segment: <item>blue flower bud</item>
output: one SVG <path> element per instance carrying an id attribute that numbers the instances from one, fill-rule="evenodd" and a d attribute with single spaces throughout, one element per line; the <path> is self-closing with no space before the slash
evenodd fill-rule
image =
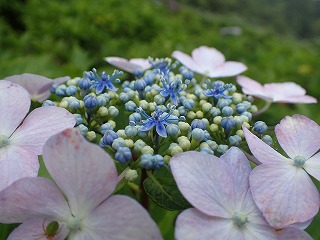
<path id="1" fill-rule="evenodd" d="M 271 136 L 267 135 L 264 135 L 262 138 L 263 141 L 270 146 L 273 144 L 273 140 L 272 140 Z"/>
<path id="2" fill-rule="evenodd" d="M 125 103 L 125 108 L 127 111 L 134 112 L 137 107 L 137 106 L 133 101 L 129 101 Z"/>
<path id="3" fill-rule="evenodd" d="M 72 85 L 70 87 L 69 85 L 66 89 L 66 95 L 71 96 L 75 94 L 76 94 L 77 90 L 78 90 L 76 86 Z"/>
<path id="4" fill-rule="evenodd" d="M 140 122 L 142 119 L 141 115 L 138 113 L 136 112 L 129 115 L 129 121 L 136 122 Z"/>
<path id="5" fill-rule="evenodd" d="M 216 150 L 218 146 L 216 142 L 211 140 L 207 140 L 206 142 L 209 146 L 212 151 Z"/>
<path id="6" fill-rule="evenodd" d="M 256 123 L 255 121 L 254 127 L 254 131 L 255 131 L 260 134 L 264 134 L 268 129 L 268 127 L 265 122 L 261 121 L 257 121 Z"/>
<path id="7" fill-rule="evenodd" d="M 246 111 L 247 112 L 243 112 L 241 115 L 248 117 L 249 121 L 253 120 L 252 119 L 252 114 L 251 113 Z"/>
<path id="8" fill-rule="evenodd" d="M 193 130 L 195 128 L 199 128 L 203 130 L 204 130 L 206 129 L 206 125 L 205 121 L 204 121 L 200 119 L 194 119 L 191 123 L 191 130 Z"/>
<path id="9" fill-rule="evenodd" d="M 147 71 L 143 77 L 143 78 L 148 85 L 152 85 L 156 77 L 156 73 L 155 75 L 153 71 Z"/>
<path id="10" fill-rule="evenodd" d="M 155 169 L 156 170 L 161 168 L 164 164 L 164 159 L 161 155 L 157 154 L 158 155 L 154 155 L 152 160 L 153 164 L 153 169 Z"/>
<path id="11" fill-rule="evenodd" d="M 108 110 L 109 114 L 113 117 L 117 117 L 119 114 L 119 110 L 115 107 L 114 106 L 110 106 Z"/>
<path id="12" fill-rule="evenodd" d="M 178 110 L 180 115 L 186 115 L 187 111 L 186 113 L 186 110 L 184 106 L 181 106 L 176 109 Z"/>
<path id="13" fill-rule="evenodd" d="M 214 155 L 214 152 L 210 149 L 206 147 L 202 148 L 200 150 L 201 153 L 211 154 L 209 155 Z"/>
<path id="14" fill-rule="evenodd" d="M 104 95 L 100 95 L 97 97 L 97 101 L 99 106 L 106 106 L 108 101 L 107 100 L 105 96 Z"/>
<path id="15" fill-rule="evenodd" d="M 141 157 L 140 165 L 144 168 L 147 169 L 152 169 L 153 167 L 153 155 L 151 154 L 143 154 Z"/>
<path id="16" fill-rule="evenodd" d="M 44 107 L 51 106 L 55 106 L 53 102 L 50 100 L 45 100 L 42 104 L 42 106 L 46 106 Z"/>
<path id="17" fill-rule="evenodd" d="M 178 125 L 174 124 L 169 124 L 166 128 L 167 134 L 170 136 L 177 136 L 179 132 L 180 129 L 179 129 Z"/>
<path id="18" fill-rule="evenodd" d="M 59 96 L 65 96 L 66 94 L 66 87 L 67 89 L 66 85 L 62 84 L 63 85 L 59 85 L 55 90 L 55 94 Z"/>
<path id="19" fill-rule="evenodd" d="M 135 81 L 134 84 L 134 89 L 138 91 L 143 91 L 147 85 L 145 81 L 146 80 L 140 79 L 139 79 Z"/>
<path id="20" fill-rule="evenodd" d="M 88 129 L 85 125 L 81 124 L 76 127 L 79 131 L 81 134 L 85 136 L 88 131 Z"/>
<path id="21" fill-rule="evenodd" d="M 203 130 L 199 128 L 194 128 L 196 129 L 193 129 L 191 133 L 192 135 L 192 139 L 194 139 L 198 141 L 202 141 L 204 139 L 205 135 L 204 131 Z"/>
<path id="22" fill-rule="evenodd" d="M 81 114 L 73 114 L 75 118 L 76 122 L 75 126 L 76 125 L 77 126 L 83 123 L 83 119 Z"/>
<path id="23" fill-rule="evenodd" d="M 80 102 L 77 98 L 73 97 L 70 97 L 68 101 L 68 107 L 73 110 L 76 110 L 80 108 Z"/>
<path id="24" fill-rule="evenodd" d="M 236 105 L 236 111 L 241 114 L 242 113 L 248 110 L 250 108 L 246 105 L 248 104 L 240 103 Z"/>
<path id="25" fill-rule="evenodd" d="M 185 79 L 189 79 L 189 80 L 193 79 L 194 75 L 194 73 L 188 69 L 184 67 L 181 67 L 179 70 L 179 71 L 183 76 Z"/>
<path id="26" fill-rule="evenodd" d="M 217 116 L 220 116 L 221 112 L 222 111 L 218 108 L 214 107 L 212 107 L 209 112 L 213 118 Z"/>
<path id="27" fill-rule="evenodd" d="M 132 158 L 132 154 L 131 150 L 127 147 L 119 147 L 115 155 L 115 159 L 120 162 L 122 163 L 126 163 L 128 161 Z"/>
<path id="28" fill-rule="evenodd" d="M 228 140 L 230 144 L 230 145 L 234 146 L 238 146 L 241 142 L 242 140 L 240 136 L 236 135 L 232 136 L 231 135 L 228 139 Z"/>
<path id="29" fill-rule="evenodd" d="M 118 138 L 118 135 L 112 130 L 106 130 L 103 137 L 102 138 L 100 142 L 100 146 L 105 147 L 108 145 L 111 146 L 113 144 L 114 140 Z"/>
<path id="30" fill-rule="evenodd" d="M 90 79 L 85 77 L 83 78 L 82 78 L 78 81 L 78 85 L 80 89 L 85 90 L 91 89 L 90 88 L 92 84 Z"/>
<path id="31" fill-rule="evenodd" d="M 108 130 L 113 130 L 113 128 L 111 124 L 109 123 L 105 123 L 101 125 L 100 127 L 100 131 L 102 134 L 106 134 L 104 133 Z"/>
<path id="32" fill-rule="evenodd" d="M 229 106 L 224 106 L 226 107 L 223 107 L 222 111 L 222 115 L 224 116 L 228 116 L 227 117 L 232 115 L 234 113 L 233 109 Z"/>
<path id="33" fill-rule="evenodd" d="M 221 109 L 225 107 L 225 106 L 229 106 L 232 102 L 232 100 L 230 99 L 221 98 L 218 100 L 217 107 L 219 107 Z"/>
<path id="34" fill-rule="evenodd" d="M 220 154 L 224 154 L 226 151 L 227 153 L 228 147 L 227 145 L 220 144 L 219 146 L 218 144 L 217 152 Z"/>
<path id="35" fill-rule="evenodd" d="M 129 99 L 129 97 L 127 93 L 123 92 L 122 91 L 119 95 L 119 99 L 123 102 L 127 102 Z"/>
<path id="36" fill-rule="evenodd" d="M 126 147 L 126 144 L 124 139 L 120 137 L 119 137 L 115 139 L 114 140 L 112 144 L 112 148 L 116 150 L 117 150 L 121 147 Z"/>
<path id="37" fill-rule="evenodd" d="M 203 141 L 207 141 L 207 140 L 211 139 L 210 133 L 206 130 L 204 130 L 204 136 Z"/>
<path id="38" fill-rule="evenodd" d="M 129 137 L 133 137 L 137 135 L 138 134 L 138 130 L 136 126 L 134 126 L 128 125 L 130 126 L 126 126 L 125 129 L 125 134 Z"/>
<path id="39" fill-rule="evenodd" d="M 183 101 L 182 104 L 185 108 L 185 109 L 189 110 L 193 108 L 194 106 L 194 100 L 192 99 L 187 99 Z"/>
<path id="40" fill-rule="evenodd" d="M 222 117 L 221 123 L 220 123 L 223 128 L 225 129 L 227 134 L 229 133 L 235 124 L 235 122 L 233 118 L 231 117 L 224 117 L 223 119 Z"/>
<path id="41" fill-rule="evenodd" d="M 96 97 L 90 94 L 89 94 L 85 96 L 83 102 L 84 100 L 84 106 L 87 108 L 93 108 L 97 106 L 98 105 L 98 101 Z"/>

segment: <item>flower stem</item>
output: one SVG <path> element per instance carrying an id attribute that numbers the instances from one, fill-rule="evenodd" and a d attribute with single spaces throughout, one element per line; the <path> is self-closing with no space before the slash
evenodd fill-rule
<path id="1" fill-rule="evenodd" d="M 266 101 L 265 105 L 259 110 L 251 115 L 256 116 L 261 114 L 267 110 L 271 105 L 272 102 L 270 101 Z"/>

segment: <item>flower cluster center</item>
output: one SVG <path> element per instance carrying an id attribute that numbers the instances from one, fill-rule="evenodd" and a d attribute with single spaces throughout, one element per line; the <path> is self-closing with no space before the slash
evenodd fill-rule
<path id="1" fill-rule="evenodd" d="M 247 216 L 242 213 L 236 212 L 235 212 L 232 218 L 234 222 L 238 227 L 242 227 L 244 224 L 248 222 L 247 217 Z"/>
<path id="2" fill-rule="evenodd" d="M 10 142 L 8 137 L 4 135 L 0 135 L 0 148 L 2 148 L 8 145 L 9 145 Z"/>
<path id="3" fill-rule="evenodd" d="M 298 167 L 302 167 L 305 163 L 306 159 L 302 156 L 296 156 L 294 159 L 294 165 Z"/>

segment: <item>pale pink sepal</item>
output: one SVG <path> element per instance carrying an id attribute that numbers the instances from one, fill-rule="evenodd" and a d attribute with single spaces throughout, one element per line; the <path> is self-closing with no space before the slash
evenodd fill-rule
<path id="1" fill-rule="evenodd" d="M 139 58 L 135 58 L 128 60 L 124 58 L 118 57 L 105 57 L 104 60 L 108 62 L 110 64 L 116 67 L 131 73 L 134 73 L 135 70 L 140 70 L 144 71 L 151 67 L 151 65 L 148 61 L 147 59 Z"/>
<path id="2" fill-rule="evenodd" d="M 296 228 L 291 227 L 289 228 L 282 229 L 277 231 L 277 239 L 280 240 L 312 240 L 313 238 L 306 232 Z"/>
<path id="3" fill-rule="evenodd" d="M 63 192 L 68 200 L 71 209 L 78 214 L 78 218 L 84 217 L 89 212 L 98 205 L 113 192 L 117 184 L 117 171 L 114 162 L 111 158 L 102 148 L 95 144 L 90 143 L 84 139 L 80 132 L 75 129 L 67 129 L 61 133 L 50 138 L 44 148 L 43 155 L 44 162 L 49 172 L 54 180 Z"/>
<path id="4" fill-rule="evenodd" d="M 217 157 L 207 154 L 192 151 L 182 153 L 171 158 L 170 163 L 171 170 L 179 189 L 186 199 L 195 207 L 207 215 L 227 218 L 231 215 L 228 210 L 234 207 L 235 186 L 233 184 L 231 169 Z"/>
<path id="5" fill-rule="evenodd" d="M 23 123 L 14 133 L 10 139 L 10 144 L 22 147 L 31 151 L 38 155 L 41 155 L 43 147 L 48 138 L 68 128 L 72 128 L 75 124 L 75 119 L 73 115 L 65 109 L 59 107 L 51 106 L 49 107 L 42 107 L 34 109 L 26 118 Z"/>
<path id="6" fill-rule="evenodd" d="M 317 213 L 320 205 L 319 192 L 310 178 L 305 171 L 301 168 L 279 162 L 279 163 L 262 164 L 253 169 L 250 175 L 250 183 L 252 195 L 255 202 L 263 214 L 269 224 L 276 229 L 287 227 L 294 223 L 307 221 L 314 217 Z"/>
<path id="7" fill-rule="evenodd" d="M 257 159 L 259 161 L 262 163 L 285 163 L 292 164 L 292 160 L 287 158 L 283 156 L 272 148 L 267 144 L 260 139 L 255 135 L 250 132 L 247 128 L 243 127 L 243 131 L 245 136 L 246 141 L 252 153 Z"/>
<path id="8" fill-rule="evenodd" d="M 8 240 L 47 240 L 46 236 L 45 238 L 43 228 L 46 229 L 47 225 L 51 222 L 50 219 L 37 218 L 35 219 L 29 220 L 25 222 L 20 225 L 12 232 L 8 238 Z M 66 226 L 67 225 L 59 223 L 59 229 L 57 233 L 54 237 L 53 239 L 56 240 L 65 240 L 67 236 L 69 231 Z"/>
<path id="9" fill-rule="evenodd" d="M 248 69 L 244 64 L 237 62 L 231 61 L 226 62 L 224 56 L 221 52 L 216 49 L 205 46 L 201 46 L 192 51 L 192 57 L 180 51 L 174 51 L 171 56 L 175 58 L 188 68 L 193 71 L 212 78 L 219 77 L 229 77 L 237 75 Z"/>
<path id="10" fill-rule="evenodd" d="M 18 84 L 27 90 L 29 94 L 31 99 L 34 101 L 42 102 L 47 99 L 50 95 L 50 89 L 53 84 L 57 84 L 57 85 L 61 84 L 70 79 L 70 77 L 61 77 L 54 80 L 40 75 L 27 73 L 22 74 L 10 76 L 4 79 Z"/>
<path id="11" fill-rule="evenodd" d="M 46 178 L 36 177 L 25 177 L 27 178 L 22 178 L 16 181 L 7 188 L 0 192 L 0 223 L 19 223 L 24 222 L 30 219 L 38 218 L 47 219 L 54 219 L 57 221 L 64 221 L 72 216 L 68 206 L 68 205 L 60 191 L 54 183 Z"/>
<path id="12" fill-rule="evenodd" d="M 95 209 L 85 220 L 85 224 L 95 235 L 94 239 L 111 239 L 116 235 L 118 240 L 136 239 L 143 240 L 161 240 L 162 238 L 157 226 L 145 209 L 133 199 L 122 195 L 116 195 L 110 197 Z M 105 216 L 113 216 L 108 218 Z"/>
<path id="13" fill-rule="evenodd" d="M 303 167 L 308 173 L 319 181 L 320 181 L 320 152 L 310 158 L 306 161 L 304 166 Z"/>
<path id="14" fill-rule="evenodd" d="M 306 160 L 316 153 L 320 148 L 320 127 L 317 123 L 306 117 L 301 115 L 296 114 L 291 117 L 287 116 L 283 118 L 280 122 L 275 128 L 275 132 L 279 143 L 282 148 L 288 155 L 292 159 L 298 156 L 304 157 Z"/>
<path id="15" fill-rule="evenodd" d="M 14 131 L 19 125 L 27 114 L 29 110 L 30 106 L 30 98 L 28 92 L 23 88 L 17 84 L 8 81 L 2 80 L 0 82 L 0 107 L 1 111 L 0 118 L 0 136 L 4 135 L 9 138 Z"/>
<path id="16" fill-rule="evenodd" d="M 0 187 L 0 191 L 2 190 L 17 180 L 24 177 L 36 177 L 38 173 L 39 167 L 39 163 L 37 155 L 22 148 L 15 146 L 11 146 L 9 147 L 0 149 Z"/>

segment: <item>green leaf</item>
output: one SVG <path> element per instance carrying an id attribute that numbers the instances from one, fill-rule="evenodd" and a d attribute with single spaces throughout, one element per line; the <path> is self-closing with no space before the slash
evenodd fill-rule
<path id="1" fill-rule="evenodd" d="M 192 207 L 182 195 L 178 189 L 173 177 L 168 168 L 164 167 L 153 174 L 149 172 L 148 177 L 143 183 L 144 188 L 146 192 L 153 201 L 163 208 L 170 210 L 183 210 L 187 208 Z"/>

